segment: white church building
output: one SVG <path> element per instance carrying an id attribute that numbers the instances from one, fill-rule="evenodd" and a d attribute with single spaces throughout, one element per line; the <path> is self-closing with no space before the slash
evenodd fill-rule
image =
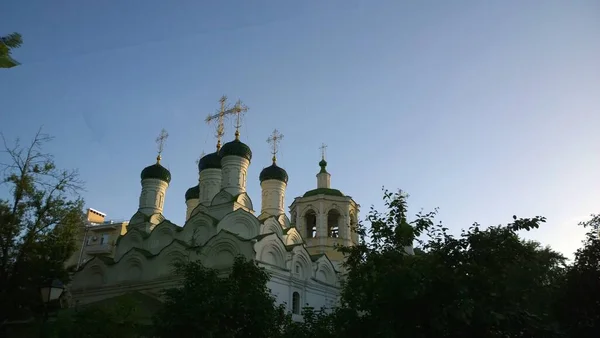
<path id="1" fill-rule="evenodd" d="M 138 209 L 129 222 L 126 233 L 118 238 L 113 257 L 98 255 L 85 262 L 74 275 L 70 288 L 72 300 L 80 304 L 87 304 L 133 292 L 159 297 L 161 290 L 179 285 L 180 280 L 173 272 L 174 263 L 199 259 L 207 268 L 228 269 L 238 254 L 254 260 L 272 275 L 268 286 L 279 303 L 285 303 L 288 309 L 295 316 L 299 315 L 302 307 L 309 306 L 317 308 L 334 306 L 338 300 L 342 256 L 335 248 L 336 244 L 352 246 L 359 240 L 353 230 L 357 223 L 359 206 L 353 199 L 330 186 L 330 176 L 324 156 L 320 162 L 316 188 L 295 199 L 289 207 L 289 218 L 283 205 L 289 175 L 276 162 L 277 145 L 280 135 L 275 131 L 271 138 L 273 146 L 273 163 L 260 172 L 261 200 L 259 213 L 246 192 L 248 168 L 252 159 L 252 149 L 240 140 L 239 125 L 233 141 L 220 145 L 223 132 L 223 117 L 229 112 L 237 113 L 239 122 L 240 106 L 236 105 L 232 110 L 225 111 L 223 103 L 219 118 L 217 151 L 202 157 L 198 162 L 199 182 L 186 192 L 185 199 L 187 207 L 185 224 L 181 226 L 172 223 L 163 216 L 163 208 L 172 173 L 161 165 L 162 140 L 156 163 L 143 169 L 141 173 L 141 192 Z"/>

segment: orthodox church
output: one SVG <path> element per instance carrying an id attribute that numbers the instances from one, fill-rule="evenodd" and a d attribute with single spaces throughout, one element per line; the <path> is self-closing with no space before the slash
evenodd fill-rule
<path id="1" fill-rule="evenodd" d="M 289 207 L 289 218 L 286 213 L 284 201 L 288 179 L 288 173 L 276 163 L 277 145 L 282 136 L 276 129 L 268 140 L 272 145 L 272 164 L 263 169 L 258 178 L 262 193 L 259 213 L 246 192 L 247 171 L 252 159 L 251 148 L 240 140 L 239 125 L 240 114 L 247 109 L 239 102 L 231 109 L 225 109 L 225 98 L 221 98 L 221 111 L 206 121 L 218 120 L 217 133 L 217 151 L 203 156 L 198 163 L 199 182 L 185 192 L 186 220 L 182 227 L 172 223 L 163 216 L 163 208 L 171 177 L 171 172 L 161 165 L 162 144 L 167 135 L 163 132 L 159 138 L 159 154 L 155 163 L 143 169 L 141 173 L 141 192 L 138 209 L 129 222 L 126 233 L 118 238 L 113 257 L 98 255 L 85 262 L 74 275 L 70 288 L 72 300 L 80 304 L 91 303 L 135 292 L 158 298 L 162 289 L 177 286 L 180 281 L 173 273 L 174 263 L 200 260 L 205 267 L 227 270 L 238 255 L 254 260 L 272 275 L 267 285 L 279 303 L 284 303 L 297 319 L 303 306 L 318 308 L 334 306 L 338 299 L 342 256 L 334 247 L 339 244 L 349 246 L 356 244 L 358 239 L 353 230 L 357 223 L 359 206 L 352 198 L 331 187 L 324 154 L 320 162 L 316 188 L 295 199 Z M 235 139 L 222 145 L 223 119 L 228 115 L 237 115 Z"/>

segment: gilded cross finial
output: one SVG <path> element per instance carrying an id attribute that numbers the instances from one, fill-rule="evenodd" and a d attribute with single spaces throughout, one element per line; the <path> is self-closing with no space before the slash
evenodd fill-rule
<path id="1" fill-rule="evenodd" d="M 232 113 L 237 115 L 235 136 L 236 140 L 239 140 L 240 132 L 239 134 L 239 129 L 241 126 L 241 115 L 246 112 L 247 112 L 249 108 L 240 101 L 242 100 L 238 100 L 235 105 Z"/>
<path id="2" fill-rule="evenodd" d="M 284 135 L 280 133 L 277 129 L 274 129 L 274 130 L 271 135 L 267 140 L 268 143 L 271 144 L 272 149 L 271 150 L 273 156 L 272 159 L 273 163 L 277 162 L 276 161 L 276 155 L 278 151 L 278 146 L 280 141 L 283 139 Z"/>
<path id="3" fill-rule="evenodd" d="M 220 148 L 222 136 L 224 135 L 224 117 L 229 114 L 233 113 L 233 109 L 228 109 L 227 102 L 227 96 L 223 95 L 219 100 L 220 104 L 220 109 L 213 115 L 209 114 L 205 120 L 205 122 L 209 124 L 214 121 L 217 120 L 216 127 L 216 133 L 215 135 L 217 139 L 217 143 L 216 147 L 218 152 Z"/>
<path id="4" fill-rule="evenodd" d="M 161 132 L 157 138 L 156 137 L 156 142 L 158 146 L 158 153 L 157 160 L 157 164 L 160 164 L 161 156 L 162 153 L 164 148 L 164 144 L 169 135 L 165 129 L 163 128 L 161 131 Z"/>
<path id="5" fill-rule="evenodd" d="M 321 150 L 322 160 L 325 160 L 326 151 L 327 145 L 323 143 L 322 143 L 321 147 L 318 148 Z"/>

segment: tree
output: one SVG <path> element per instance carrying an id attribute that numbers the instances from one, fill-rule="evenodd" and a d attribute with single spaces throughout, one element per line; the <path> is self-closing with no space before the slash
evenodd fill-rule
<path id="1" fill-rule="evenodd" d="M 140 315 L 140 304 L 133 299 L 125 296 L 110 304 L 93 304 L 79 308 L 75 308 L 64 311 L 57 316 L 56 320 L 48 325 L 46 337 L 71 337 L 102 338 L 106 337 L 125 338 L 132 338 L 141 336 L 143 329 L 143 319 Z"/>
<path id="2" fill-rule="evenodd" d="M 189 336 L 202 337 L 279 337 L 290 320 L 283 305 L 277 306 L 274 299 L 266 285 L 269 278 L 268 273 L 251 261 L 246 261 L 242 257 L 237 257 L 230 272 L 227 276 L 221 276 L 219 270 L 205 268 L 199 261 L 189 262 L 177 267 L 177 272 L 183 279 L 182 287 L 165 290 L 165 302 L 163 308 L 158 311 L 154 321 L 154 334 L 159 337 Z"/>
<path id="3" fill-rule="evenodd" d="M 78 193 L 82 188 L 82 184 L 78 177 L 77 171 L 58 170 L 51 155 L 42 151 L 42 147 L 52 139 L 39 129 L 30 145 L 22 146 L 18 139 L 13 145 L 9 145 L 2 134 L 5 162 L 0 164 L 2 171 L 2 181 L 10 191 L 7 199 L 0 199 L 0 305 L 0 323 L 10 319 L 19 319 L 33 315 L 42 304 L 38 290 L 43 283 L 56 278 L 68 283 L 68 275 L 63 263 L 75 252 L 75 234 L 84 223 L 83 202 Z"/>
<path id="4" fill-rule="evenodd" d="M 341 306 L 334 319 L 337 336 L 388 337 L 406 336 L 417 337 L 453 337 L 457 336 L 490 337 L 552 337 L 560 334 L 550 309 L 556 293 L 557 280 L 562 276 L 564 257 L 548 248 L 542 248 L 539 244 L 522 240 L 517 232 L 536 228 L 546 220 L 542 217 L 519 219 L 513 216 L 513 222 L 505 226 L 494 226 L 483 229 L 476 223 L 458 237 L 451 235 L 441 223 L 433 222 L 437 211 L 417 214 L 413 222 L 407 219 L 407 195 L 399 191 L 394 193 L 384 190 L 384 199 L 387 211 L 382 214 L 372 208 L 367 217 L 370 227 L 367 231 L 361 223 L 358 230 L 363 239 L 358 246 L 339 249 L 347 254 L 346 268 L 348 272 L 341 296 Z M 419 249 L 412 255 L 411 244 L 419 243 Z M 371 237 L 369 242 L 363 240 L 366 233 Z"/>
<path id="5" fill-rule="evenodd" d="M 568 333 L 570 337 L 597 337 L 600 330 L 600 239 L 599 235 L 600 227 L 600 215 L 592 215 L 591 220 L 580 224 L 589 229 L 582 247 L 576 251 L 574 263 L 568 269 L 561 287 L 560 297 L 556 303 L 556 309 L 563 327 Z"/>
<path id="6" fill-rule="evenodd" d="M 22 42 L 22 36 L 18 33 L 12 33 L 6 36 L 0 37 L 0 68 L 11 68 L 20 64 L 18 61 L 14 60 L 11 56 L 11 51 L 21 46 Z"/>

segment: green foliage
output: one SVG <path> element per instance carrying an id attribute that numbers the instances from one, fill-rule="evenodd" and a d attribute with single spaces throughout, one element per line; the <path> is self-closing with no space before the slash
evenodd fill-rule
<path id="1" fill-rule="evenodd" d="M 576 251 L 574 264 L 568 267 L 561 288 L 560 297 L 556 303 L 556 307 L 560 320 L 570 337 L 597 337 L 600 330 L 600 239 L 599 235 L 600 227 L 600 215 L 592 215 L 592 219 L 580 225 L 589 229 L 583 247 Z"/>
<path id="2" fill-rule="evenodd" d="M 382 214 L 372 208 L 367 218 L 371 225 L 368 231 L 361 224 L 358 230 L 363 236 L 368 233 L 371 242 L 362 241 L 357 247 L 339 248 L 349 256 L 345 267 L 348 272 L 342 294 L 342 307 L 336 312 L 337 336 L 348 335 L 367 337 L 394 337 L 407 335 L 413 337 L 445 337 L 466 336 L 489 337 L 552 337 L 559 334 L 556 323 L 550 310 L 562 271 L 564 257 L 548 248 L 541 248 L 539 244 L 521 240 L 516 232 L 538 227 L 545 218 L 517 219 L 507 226 L 495 226 L 483 229 L 476 223 L 458 237 L 451 235 L 441 223 L 434 223 L 435 212 L 417 214 L 414 220 L 408 221 L 406 195 L 400 191 L 396 193 L 384 192 L 384 199 L 387 211 Z M 411 254 L 411 245 L 416 242 L 421 245 L 416 254 Z"/>
<path id="3" fill-rule="evenodd" d="M 334 312 L 327 312 L 324 308 L 317 311 L 311 307 L 305 307 L 302 312 L 303 322 L 295 322 L 289 321 L 285 327 L 282 337 L 291 338 L 334 338 L 336 330 L 335 329 L 336 321 L 335 323 L 336 313 Z"/>
<path id="4" fill-rule="evenodd" d="M 56 320 L 47 324 L 47 328 L 44 329 L 46 337 L 63 337 L 102 338 L 108 337 L 121 338 L 132 338 L 139 337 L 143 331 L 143 327 L 138 304 L 132 299 L 126 298 L 122 298 L 110 305 L 91 305 L 86 307 L 70 309 L 61 313 L 57 316 Z"/>
<path id="5" fill-rule="evenodd" d="M 199 261 L 185 263 L 177 268 L 178 273 L 183 277 L 182 287 L 166 290 L 164 307 L 156 314 L 153 333 L 159 337 L 189 336 L 204 337 L 277 337 L 281 334 L 283 327 L 289 320 L 284 306 L 276 306 L 274 298 L 266 286 L 269 276 L 267 272 L 260 268 L 253 262 L 237 257 L 229 276 L 221 276 L 218 270 L 205 268 Z"/>
<path id="6" fill-rule="evenodd" d="M 22 45 L 22 36 L 18 33 L 12 33 L 6 36 L 0 37 L 0 68 L 11 68 L 15 66 L 19 65 L 19 62 L 11 58 L 11 50 L 18 48 Z"/>
<path id="7" fill-rule="evenodd" d="M 83 203 L 77 192 L 82 188 L 76 171 L 63 171 L 56 168 L 51 155 L 42 152 L 42 146 L 52 139 L 39 131 L 29 146 L 22 147 L 17 139 L 14 146 L 9 146 L 4 139 L 5 162 L 0 164 L 3 170 L 2 182 L 8 186 L 10 194 L 8 199 L 0 199 L 0 305 L 0 322 L 10 319 L 26 318 L 32 315 L 40 308 L 41 304 L 38 288 L 48 280 L 59 279 L 68 283 L 68 275 L 63 263 L 72 255 L 76 247 L 75 235 L 84 222 Z"/>

